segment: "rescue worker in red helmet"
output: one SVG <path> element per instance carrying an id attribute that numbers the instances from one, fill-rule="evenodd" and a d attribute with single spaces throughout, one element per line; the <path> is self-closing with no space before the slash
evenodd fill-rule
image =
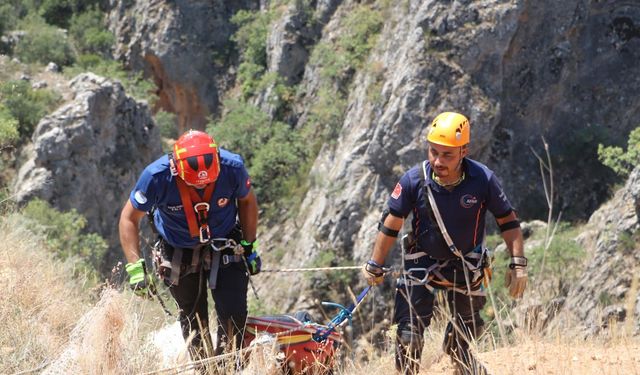
<path id="1" fill-rule="evenodd" d="M 122 210 L 119 225 L 120 242 L 127 262 L 126 267 L 131 287 L 137 295 L 148 295 L 154 287 L 150 267 L 146 266 L 140 250 L 139 222 L 148 212 L 158 239 L 151 254 L 157 275 L 168 287 L 179 308 L 179 318 L 185 341 L 192 335 L 189 348 L 193 359 L 218 354 L 228 347 L 240 348 L 247 315 L 247 288 L 249 277 L 260 272 L 261 260 L 257 251 L 256 231 L 258 220 L 258 206 L 248 173 L 240 156 L 219 148 L 213 138 L 204 132 L 190 130 L 181 136 L 174 145 L 173 152 L 154 161 L 144 169 Z M 212 348 L 209 326 L 207 289 L 211 289 L 217 317 L 217 336 L 216 347 Z"/>
<path id="2" fill-rule="evenodd" d="M 396 369 L 403 374 L 415 374 L 419 372 L 424 332 L 431 322 L 436 290 L 443 290 L 452 315 L 446 329 L 443 349 L 453 360 L 459 374 L 483 374 L 483 367 L 469 355 L 469 341 L 481 333 L 484 323 L 479 313 L 486 301 L 483 286 L 490 281 L 487 252 L 483 244 L 486 211 L 490 211 L 496 220 L 511 257 L 506 281 L 511 296 L 518 299 L 522 296 L 527 283 L 527 260 L 524 256 L 523 237 L 515 210 L 510 203 L 494 173 L 484 165 L 467 157 L 470 138 L 470 123 L 464 115 L 454 112 L 443 112 L 433 120 L 427 136 L 427 159 L 411 169 L 402 176 L 388 199 L 388 207 L 383 213 L 371 258 L 363 267 L 364 277 L 371 286 L 381 283 L 387 271 L 384 262 L 397 237 L 405 219 L 412 213 L 411 231 L 403 240 L 404 273 L 398 280 L 395 299 L 394 322 L 397 326 L 396 343 Z"/>

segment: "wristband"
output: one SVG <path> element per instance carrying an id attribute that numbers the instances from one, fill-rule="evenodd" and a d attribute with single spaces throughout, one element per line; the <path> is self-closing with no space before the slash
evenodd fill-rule
<path id="1" fill-rule="evenodd" d="M 528 261 L 527 257 L 521 256 L 512 256 L 511 259 L 511 263 L 509 264 L 509 268 L 512 269 L 516 267 L 527 267 Z"/>

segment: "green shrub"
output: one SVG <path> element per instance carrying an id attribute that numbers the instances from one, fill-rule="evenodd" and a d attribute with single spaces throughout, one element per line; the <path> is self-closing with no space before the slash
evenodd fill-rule
<path id="1" fill-rule="evenodd" d="M 547 250 L 541 245 L 528 249 L 525 255 L 528 259 L 528 268 L 529 284 L 528 289 L 545 290 L 545 297 L 552 299 L 565 293 L 567 287 L 575 283 L 580 276 L 581 268 L 575 266 L 582 263 L 585 254 L 584 249 L 574 240 L 579 230 L 567 223 L 560 223 L 552 242 Z M 493 279 L 491 287 L 495 296 L 504 303 L 511 301 L 507 290 L 504 286 L 504 278 L 510 262 L 510 256 L 506 251 L 495 255 L 493 263 Z M 544 260 L 544 274 L 539 274 Z"/>
<path id="2" fill-rule="evenodd" d="M 22 18 L 28 14 L 28 8 L 26 2 L 21 0 L 3 0 L 0 6 L 0 35 L 4 34 L 4 32 L 14 30 L 16 26 L 18 21 Z"/>
<path id="3" fill-rule="evenodd" d="M 158 111 L 154 116 L 156 123 L 159 128 L 162 137 L 173 139 L 177 139 L 179 135 L 178 130 L 175 114 L 163 111 Z"/>
<path id="4" fill-rule="evenodd" d="M 61 212 L 52 207 L 45 201 L 37 199 L 29 202 L 22 212 L 25 217 L 31 220 L 36 224 L 34 229 L 46 237 L 46 242 L 57 258 L 62 260 L 73 257 L 79 260 L 85 271 L 96 273 L 100 268 L 108 247 L 106 241 L 99 235 L 95 233 L 86 233 L 87 220 L 74 209 L 67 212 Z"/>
<path id="5" fill-rule="evenodd" d="M 601 144 L 598 145 L 598 159 L 606 166 L 612 169 L 618 175 L 626 178 L 636 166 L 640 164 L 640 126 L 630 132 L 627 149 L 625 152 L 621 147 L 609 146 L 606 147 Z"/>
<path id="6" fill-rule="evenodd" d="M 8 109 L 1 104 L 0 105 L 0 152 L 6 147 L 18 141 L 19 137 L 18 126 L 18 122 L 12 115 Z"/>
<path id="7" fill-rule="evenodd" d="M 323 78 L 332 80 L 340 79 L 352 69 L 358 69 L 363 66 L 370 51 L 374 47 L 383 24 L 382 12 L 365 5 L 359 5 L 342 21 L 341 26 L 343 31 L 334 42 L 323 42 L 317 45 L 312 53 L 311 62 L 321 66 L 320 74 Z"/>
<path id="8" fill-rule="evenodd" d="M 103 1 L 99 0 L 40 0 L 38 1 L 34 1 L 34 6 L 37 6 L 38 12 L 46 21 L 48 23 L 65 29 L 69 27 L 69 22 L 73 17 L 73 16 L 93 7 L 96 8 Z"/>
<path id="9" fill-rule="evenodd" d="M 116 61 L 103 58 L 94 54 L 79 55 L 77 63 L 65 70 L 65 75 L 70 79 L 80 74 L 88 71 L 104 77 L 119 81 L 123 86 L 128 94 L 139 100 L 145 100 L 152 106 L 157 99 L 155 84 L 144 78 L 141 72 L 131 72 L 125 71 L 120 63 Z"/>
<path id="10" fill-rule="evenodd" d="M 43 117 L 52 110 L 60 103 L 61 97 L 53 91 L 45 89 L 33 90 L 29 82 L 20 80 L 14 80 L 0 84 L 0 102 L 18 122 L 18 130 L 20 138 L 24 139 L 31 136 L 35 127 L 42 117 Z"/>
<path id="11" fill-rule="evenodd" d="M 46 24 L 42 18 L 31 15 L 21 22 L 19 26 L 25 30 L 26 34 L 17 44 L 14 50 L 15 55 L 19 57 L 22 61 L 29 63 L 36 63 L 47 64 L 52 61 L 60 66 L 64 66 L 72 64 L 74 60 L 74 55 L 67 37 L 63 31 Z"/>
<path id="12" fill-rule="evenodd" d="M 238 29 L 231 38 L 238 46 L 241 52 L 243 62 L 249 62 L 264 67 L 267 65 L 266 43 L 270 24 L 274 16 L 273 11 L 256 11 L 240 10 L 231 18 L 231 22 L 236 25 Z"/>
<path id="13" fill-rule="evenodd" d="M 276 121 L 270 121 L 267 115 L 254 106 L 242 101 L 233 101 L 229 100 L 224 103 L 226 112 L 221 121 L 208 125 L 207 130 L 217 141 L 221 146 L 239 154 L 244 158 L 251 175 L 254 188 L 261 200 L 267 203 L 276 201 L 287 193 L 287 179 L 293 175 L 297 168 L 307 158 L 307 151 L 299 134 L 291 129 L 289 125 Z"/>
<path id="14" fill-rule="evenodd" d="M 73 15 L 70 23 L 69 32 L 79 53 L 86 54 L 99 54 L 106 57 L 115 41 L 114 35 L 107 30 L 104 19 L 105 15 L 96 6 L 94 8 L 82 13 Z"/>

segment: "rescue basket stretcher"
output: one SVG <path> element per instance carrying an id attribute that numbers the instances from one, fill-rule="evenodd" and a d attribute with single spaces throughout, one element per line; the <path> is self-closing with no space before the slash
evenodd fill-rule
<path id="1" fill-rule="evenodd" d="M 248 317 L 244 335 L 243 346 L 248 347 L 257 338 L 267 335 L 274 339 L 281 357 L 283 369 L 286 373 L 300 374 L 304 373 L 317 374 L 330 373 L 336 364 L 336 354 L 339 347 L 343 342 L 342 334 L 331 329 L 327 326 L 307 321 L 304 322 L 291 315 L 273 315 L 258 317 Z M 328 332 L 327 336 L 318 341 L 318 332 Z"/>

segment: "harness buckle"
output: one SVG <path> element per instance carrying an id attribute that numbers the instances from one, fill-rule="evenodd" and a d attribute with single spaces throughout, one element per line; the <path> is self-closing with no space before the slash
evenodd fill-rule
<path id="1" fill-rule="evenodd" d="M 224 265 L 228 265 L 230 263 L 229 256 L 230 255 L 225 254 L 223 255 L 222 256 L 222 264 Z"/>
<path id="2" fill-rule="evenodd" d="M 411 268 L 405 271 L 405 272 L 408 278 L 421 284 L 425 284 L 430 280 L 428 280 L 430 272 L 430 270 L 426 268 Z M 425 272 L 425 275 L 423 279 L 419 279 L 411 274 L 413 273 L 411 272 Z"/>
<path id="3" fill-rule="evenodd" d="M 221 251 L 230 248 L 234 248 L 238 245 L 237 244 L 235 240 L 231 238 L 216 238 L 212 239 L 210 244 L 213 251 Z"/>
<path id="4" fill-rule="evenodd" d="M 200 243 L 207 243 L 211 238 L 209 226 L 207 224 L 203 224 L 205 225 L 200 226 L 199 235 Z"/>
<path id="5" fill-rule="evenodd" d="M 194 205 L 194 209 L 198 216 L 198 220 L 200 224 L 205 223 L 206 223 L 207 219 L 207 216 L 210 206 L 207 202 L 201 202 Z"/>

